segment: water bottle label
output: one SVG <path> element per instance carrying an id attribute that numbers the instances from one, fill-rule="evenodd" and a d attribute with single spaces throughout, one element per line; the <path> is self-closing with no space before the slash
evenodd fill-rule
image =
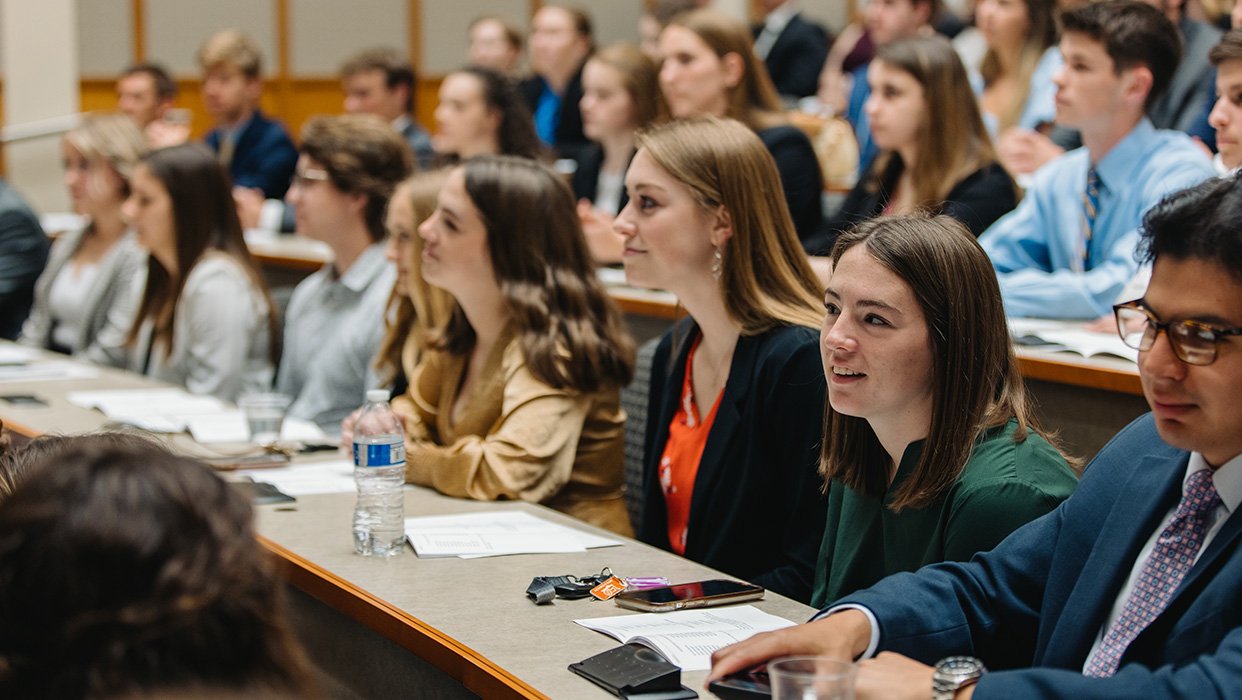
<path id="1" fill-rule="evenodd" d="M 385 444 L 363 444 L 355 442 L 353 448 L 355 465 L 365 467 L 386 467 L 405 463 L 405 448 L 404 443 Z"/>

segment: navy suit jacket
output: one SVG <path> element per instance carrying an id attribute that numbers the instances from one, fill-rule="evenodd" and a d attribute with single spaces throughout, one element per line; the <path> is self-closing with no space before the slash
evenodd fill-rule
<path id="1" fill-rule="evenodd" d="M 51 242 L 41 228 L 37 217 L 19 194 L 5 183 L 0 180 L 0 338 L 16 340 L 32 306 L 36 282 L 47 262 Z"/>
<path id="2" fill-rule="evenodd" d="M 773 44 L 765 60 L 766 67 L 779 94 L 801 98 L 816 94 L 818 87 L 819 76 L 825 62 L 831 41 L 827 32 L 821 25 L 806 20 L 799 14 L 792 18 Z M 753 27 L 753 35 L 756 39 L 763 30 L 763 24 Z"/>
<path id="3" fill-rule="evenodd" d="M 298 151 L 281 123 L 266 118 L 256 110 L 251 119 L 242 129 L 238 136 L 229 168 L 229 173 L 236 186 L 261 189 L 267 199 L 282 199 L 290 184 L 298 157 Z M 220 130 L 213 130 L 206 137 L 205 142 L 215 153 L 220 151 Z"/>
<path id="4" fill-rule="evenodd" d="M 942 564 L 891 577 L 871 588 L 837 602 L 862 604 L 875 613 L 881 629 L 880 649 L 895 651 L 928 663 L 953 654 L 972 654 L 996 671 L 983 676 L 974 695 L 979 700 L 987 698 L 1235 698 L 1242 687 L 1242 553 L 1238 552 L 1242 515 L 1233 512 L 1186 577 L 1165 610 L 1128 646 L 1116 675 L 1108 679 L 1086 678 L 1080 670 L 1144 543 L 1179 500 L 1189 453 L 1166 444 L 1158 437 L 1152 417 L 1146 414 L 1119 433 L 1090 464 L 1076 492 L 1056 510 L 1014 532 L 992 552 L 978 555 L 967 564 Z"/>

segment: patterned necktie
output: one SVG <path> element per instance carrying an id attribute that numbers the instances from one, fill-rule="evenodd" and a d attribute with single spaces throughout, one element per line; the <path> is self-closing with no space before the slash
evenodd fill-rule
<path id="1" fill-rule="evenodd" d="M 1203 469 L 1192 474 L 1187 481 L 1184 494 L 1171 521 L 1161 532 L 1149 557 L 1143 565 L 1136 582 L 1121 612 L 1106 632 L 1100 645 L 1087 664 L 1084 674 L 1091 677 L 1110 677 L 1117 671 L 1119 662 L 1128 645 L 1164 610 L 1178 586 L 1192 566 L 1208 529 L 1209 517 L 1222 502 L 1213 484 L 1211 469 Z"/>
<path id="2" fill-rule="evenodd" d="M 1100 196 L 1100 179 L 1096 169 L 1092 167 L 1088 170 L 1086 187 L 1083 193 L 1082 201 L 1084 220 L 1084 239 L 1082 261 L 1084 270 L 1088 269 L 1089 253 L 1092 236 L 1095 222 L 1098 216 Z"/>

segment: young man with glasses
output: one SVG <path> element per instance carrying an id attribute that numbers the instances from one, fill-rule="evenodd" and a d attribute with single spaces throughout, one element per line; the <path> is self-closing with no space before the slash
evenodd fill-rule
<path id="1" fill-rule="evenodd" d="M 287 200 L 294 206 L 297 233 L 330 246 L 334 260 L 297 285 L 285 314 L 283 353 L 275 389 L 294 398 L 287 414 L 316 422 L 324 431 L 335 435 L 342 419 L 363 402 L 365 391 L 380 386 L 372 363 L 384 331 L 383 314 L 397 274 L 383 256 L 384 212 L 394 187 L 411 171 L 411 153 L 401 136 L 373 114 L 314 118 L 303 128 L 300 155 Z"/>
<path id="2" fill-rule="evenodd" d="M 812 653 L 848 659 L 860 657 L 857 698 L 976 698 L 1054 699 L 1230 697 L 1242 686 L 1242 548 L 1242 310 L 1242 180 L 1211 180 L 1164 200 L 1145 216 L 1146 254 L 1154 269 L 1143 298 L 1116 306 L 1122 337 L 1140 351 L 1139 366 L 1145 395 L 1152 409 L 1113 439 L 1088 466 L 1076 492 L 1052 513 L 1018 530 L 995 549 L 964 564 L 940 564 L 896 576 L 834 603 L 809 624 L 759 636 L 716 653 L 712 676 L 721 676 L 777 656 Z"/>

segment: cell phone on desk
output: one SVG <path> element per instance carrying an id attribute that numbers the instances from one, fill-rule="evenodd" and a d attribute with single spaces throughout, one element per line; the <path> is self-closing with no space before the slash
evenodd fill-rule
<path id="1" fill-rule="evenodd" d="M 16 407 L 45 407 L 49 405 L 46 401 L 32 394 L 8 394 L 6 395 L 0 395 L 0 401 L 2 401 Z"/>
<path id="2" fill-rule="evenodd" d="M 723 605 L 762 599 L 765 588 L 752 584 L 730 580 L 716 579 L 637 590 L 627 590 L 617 595 L 614 599 L 619 607 L 647 612 L 660 612 Z"/>
<path id="3" fill-rule="evenodd" d="M 708 685 L 708 690 L 723 700 L 751 700 L 761 698 L 770 698 L 772 694 L 770 681 L 765 663 L 746 670 L 735 673 L 713 681 Z"/>

